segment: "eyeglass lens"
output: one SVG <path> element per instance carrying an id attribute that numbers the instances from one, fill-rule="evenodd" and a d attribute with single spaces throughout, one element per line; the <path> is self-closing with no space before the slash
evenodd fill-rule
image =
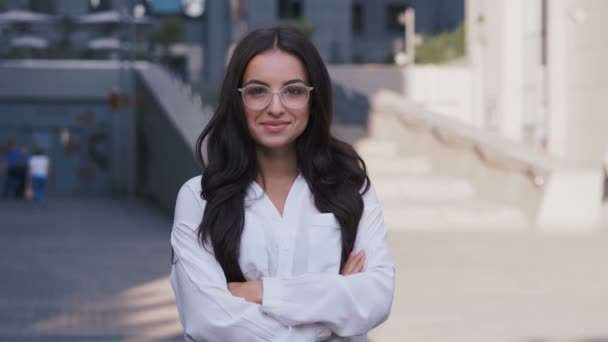
<path id="1" fill-rule="evenodd" d="M 285 86 L 279 91 L 280 100 L 285 107 L 296 109 L 304 107 L 308 101 L 309 95 L 309 90 L 306 86 L 294 84 Z M 247 106 L 253 109 L 261 109 L 267 106 L 272 100 L 273 93 L 269 87 L 262 85 L 251 85 L 253 86 L 248 86 L 243 89 L 243 100 Z"/>

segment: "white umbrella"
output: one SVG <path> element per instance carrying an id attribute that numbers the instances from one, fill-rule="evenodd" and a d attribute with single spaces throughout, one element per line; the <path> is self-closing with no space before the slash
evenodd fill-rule
<path id="1" fill-rule="evenodd" d="M 30 11 L 18 10 L 11 10 L 4 12 L 0 13 L 0 23 L 12 24 L 15 23 L 46 23 L 51 22 L 56 20 L 56 17 L 49 15 Z"/>
<path id="2" fill-rule="evenodd" d="M 79 24 L 113 24 L 130 23 L 130 19 L 134 20 L 134 24 L 151 24 L 152 20 L 148 17 L 135 17 L 131 18 L 131 19 L 126 16 L 121 15 L 121 13 L 117 11 L 106 11 L 102 12 L 81 15 L 76 18 L 75 22 Z"/>
<path id="3" fill-rule="evenodd" d="M 47 39 L 40 37 L 29 35 L 25 35 L 16 37 L 11 40 L 11 46 L 17 48 L 47 49 L 49 43 Z"/>

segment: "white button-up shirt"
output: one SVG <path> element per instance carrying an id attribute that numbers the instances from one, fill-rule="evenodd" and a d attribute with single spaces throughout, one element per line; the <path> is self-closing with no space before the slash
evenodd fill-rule
<path id="1" fill-rule="evenodd" d="M 269 198 L 256 182 L 251 184 L 245 198 L 245 223 L 242 235 L 239 263 L 246 280 L 263 280 L 263 300 L 261 305 L 230 295 L 222 268 L 212 254 L 200 245 L 197 234 L 206 203 L 200 196 L 201 190 L 200 175 L 185 183 L 178 193 L 171 242 L 176 256 L 170 279 L 176 298 L 180 318 L 187 341 L 315 341 L 333 339 L 356 341 L 365 341 L 366 333 L 387 319 L 393 299 L 395 269 L 388 242 L 382 211 L 373 187 L 364 196 L 364 210 L 358 229 L 354 251 L 366 250 L 366 262 L 363 272 L 346 276 L 339 275 L 341 255 L 341 233 L 339 224 L 332 213 L 320 213 L 314 205 L 314 197 L 301 174 L 295 181 L 289 193 L 281 216 Z"/>

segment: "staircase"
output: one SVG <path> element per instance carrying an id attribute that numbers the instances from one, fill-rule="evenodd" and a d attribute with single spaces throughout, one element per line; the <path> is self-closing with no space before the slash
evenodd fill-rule
<path id="1" fill-rule="evenodd" d="M 353 144 L 365 161 L 373 184 L 384 209 L 385 220 L 389 231 L 485 231 L 493 230 L 508 231 L 525 231 L 529 229 L 529 224 L 524 213 L 520 209 L 480 198 L 472 184 L 465 178 L 439 176 L 435 174 L 430 158 L 411 152 L 412 148 L 400 148 L 399 133 L 405 128 L 391 113 L 373 112 L 370 115 L 370 125 L 367 132 L 362 128 L 351 126 L 338 126 L 333 129 L 337 136 Z"/>

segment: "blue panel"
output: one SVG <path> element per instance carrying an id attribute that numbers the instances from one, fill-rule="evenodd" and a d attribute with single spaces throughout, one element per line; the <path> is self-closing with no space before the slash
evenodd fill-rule
<path id="1" fill-rule="evenodd" d="M 0 146 L 4 145 L 9 139 L 15 140 L 20 146 L 26 146 L 31 149 L 37 146 L 44 148 L 51 160 L 51 168 L 54 180 L 49 187 L 51 191 L 62 193 L 88 193 L 97 194 L 110 192 L 110 165 L 111 124 L 112 114 L 106 105 L 98 104 L 18 103 L 14 104 L 0 104 Z"/>
<path id="2" fill-rule="evenodd" d="M 150 12 L 154 14 L 166 15 L 177 14 L 182 14 L 182 6 L 180 0 L 151 0 L 149 3 Z"/>

